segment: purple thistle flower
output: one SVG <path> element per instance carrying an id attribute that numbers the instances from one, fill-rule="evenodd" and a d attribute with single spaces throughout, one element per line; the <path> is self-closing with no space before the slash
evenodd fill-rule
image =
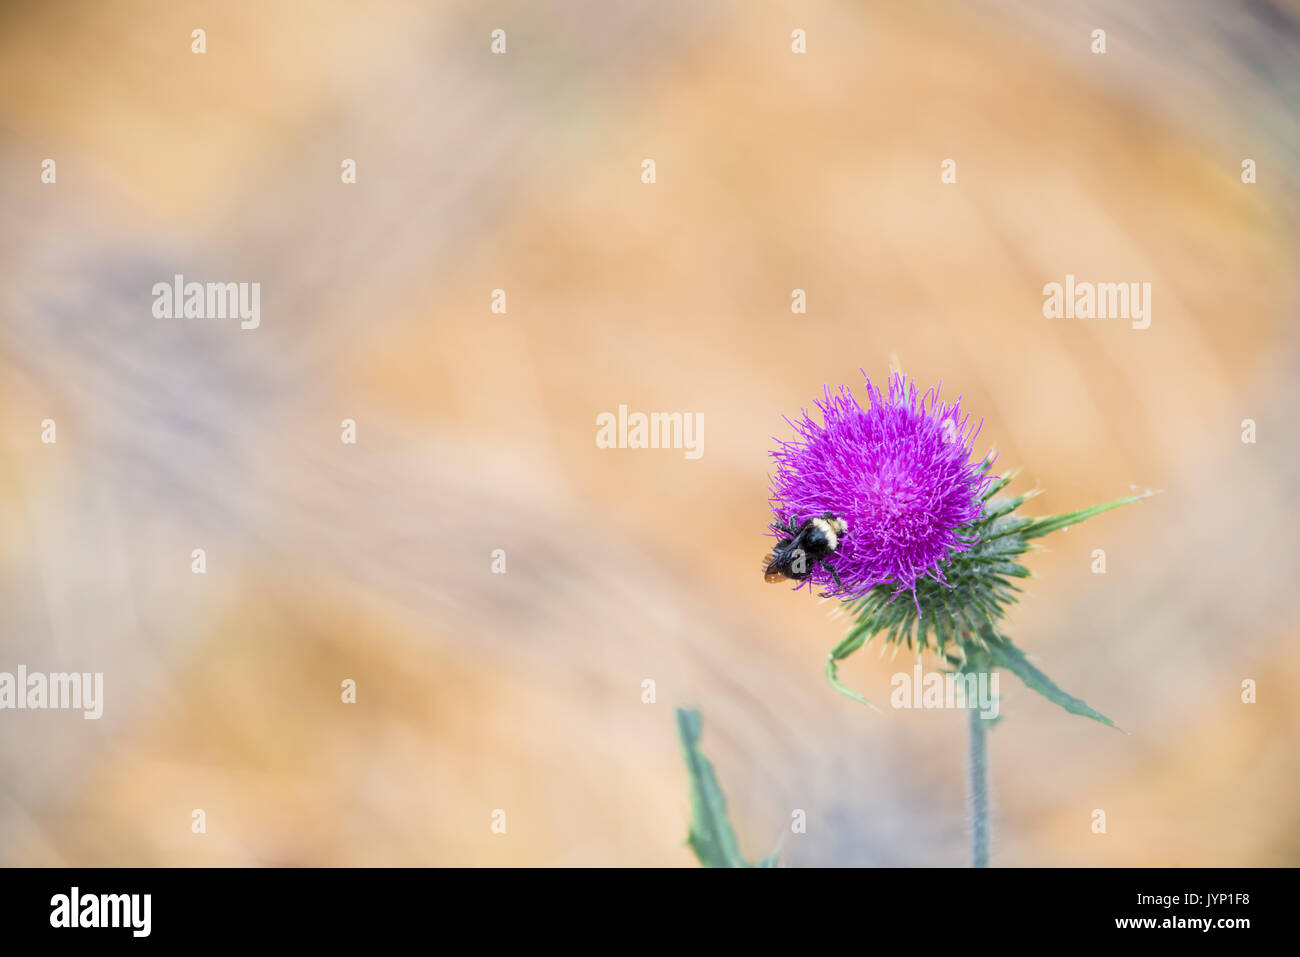
<path id="1" fill-rule="evenodd" d="M 919 395 L 917 385 L 901 373 L 891 372 L 887 398 L 866 379 L 870 408 L 864 411 L 846 385 L 816 401 L 824 422 L 818 425 L 805 410 L 799 422 L 786 420 L 799 434 L 794 442 L 781 441 L 772 455 L 777 464 L 770 501 L 779 521 L 808 519 L 830 512 L 848 523 L 835 552 L 829 558 L 843 585 L 842 596 L 855 597 L 880 584 L 894 583 L 894 597 L 910 589 L 915 601 L 917 580 L 928 577 L 946 585 L 942 568 L 954 551 L 968 550 L 974 542 L 958 532 L 980 516 L 981 495 L 990 477 L 970 460 L 980 425 L 961 415 L 960 400 L 950 405 L 939 402 L 937 387 Z M 815 563 L 805 581 L 825 586 L 829 595 L 834 581 L 830 571 Z"/>

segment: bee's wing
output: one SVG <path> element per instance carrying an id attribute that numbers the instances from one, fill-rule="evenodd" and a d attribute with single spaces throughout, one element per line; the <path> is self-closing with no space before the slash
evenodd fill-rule
<path id="1" fill-rule="evenodd" d="M 793 538 L 780 540 L 766 559 L 765 578 L 769 583 L 784 580 L 789 577 L 780 571 L 780 567 L 786 556 L 801 546 L 802 541 L 810 528 L 806 526 L 798 531 Z"/>
<path id="2" fill-rule="evenodd" d="M 806 524 L 800 528 L 793 538 L 786 542 L 782 543 L 784 553 L 788 554 L 801 547 L 804 539 L 810 532 L 812 528 L 811 524 Z"/>
<path id="3" fill-rule="evenodd" d="M 778 567 L 779 561 L 773 553 L 768 553 L 764 559 L 764 577 L 767 582 L 772 583 L 781 581 L 786 579 L 786 576 L 780 572 Z"/>

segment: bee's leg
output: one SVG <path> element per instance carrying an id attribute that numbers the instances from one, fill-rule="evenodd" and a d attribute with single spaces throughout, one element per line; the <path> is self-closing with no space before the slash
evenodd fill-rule
<path id="1" fill-rule="evenodd" d="M 844 591 L 844 586 L 834 566 L 827 562 L 823 561 L 820 564 L 831 573 L 836 583 L 837 591 Z"/>

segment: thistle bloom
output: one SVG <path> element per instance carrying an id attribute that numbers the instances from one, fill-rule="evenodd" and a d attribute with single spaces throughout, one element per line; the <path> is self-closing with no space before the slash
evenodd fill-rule
<path id="1" fill-rule="evenodd" d="M 867 380 L 870 407 L 864 410 L 846 385 L 833 395 L 827 386 L 822 400 L 815 401 L 824 419 L 820 425 L 805 411 L 798 422 L 787 420 L 799 437 L 794 441 L 781 441 L 772 455 L 777 464 L 770 500 L 778 521 L 807 519 L 829 512 L 847 521 L 848 529 L 830 560 L 843 583 L 843 597 L 855 597 L 882 583 L 894 585 L 894 597 L 910 590 L 915 598 L 917 580 L 928 577 L 947 585 L 942 568 L 953 552 L 968 550 L 974 542 L 959 531 L 978 519 L 988 471 L 970 460 L 979 426 L 960 413 L 960 400 L 950 405 L 939 402 L 938 388 L 920 394 L 915 383 L 899 372 L 892 372 L 886 398 Z M 830 588 L 835 584 L 830 572 L 815 564 L 806 580 Z"/>
<path id="2" fill-rule="evenodd" d="M 992 476 L 993 456 L 971 462 L 978 426 L 961 414 L 960 403 L 942 404 L 935 388 L 922 394 L 904 375 L 893 372 L 886 397 L 866 381 L 870 406 L 864 411 L 846 386 L 816 402 L 823 421 L 819 424 L 805 411 L 798 422 L 787 420 L 798 435 L 794 441 L 777 441 L 771 501 L 777 520 L 771 528 L 784 542 L 768 569 L 783 573 L 796 542 L 807 542 L 816 559 L 791 570 L 800 583 L 813 582 L 848 599 L 855 621 L 824 662 L 827 682 L 835 691 L 869 706 L 871 702 L 839 681 L 839 664 L 874 638 L 921 652 L 932 648 L 960 673 L 971 677 L 998 667 L 1016 674 L 1028 687 L 1069 711 L 1114 727 L 1112 720 L 1051 682 L 1000 630 L 999 622 L 1020 591 L 1012 581 L 1030 574 L 1018 560 L 1032 540 L 1152 494 L 1150 490 L 1050 518 L 1029 518 L 1014 514 L 1032 493 L 999 497 L 1012 476 Z M 980 709 L 969 707 L 973 864 L 988 865 L 987 730 Z M 895 604 L 895 598 L 910 589 L 914 602 Z M 843 522 L 812 522 L 829 514 Z"/>

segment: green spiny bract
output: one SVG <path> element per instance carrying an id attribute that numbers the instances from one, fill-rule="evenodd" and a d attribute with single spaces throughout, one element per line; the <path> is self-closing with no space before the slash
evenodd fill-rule
<path id="1" fill-rule="evenodd" d="M 1149 491 L 1055 517 L 1034 519 L 1015 514 L 1035 492 L 1014 496 L 999 495 L 1014 476 L 993 476 L 982 491 L 980 517 L 959 530 L 961 537 L 973 543 L 968 550 L 952 552 L 942 571 L 947 584 L 926 577 L 915 583 L 915 601 L 887 582 L 844 604 L 855 620 L 848 633 L 830 654 L 826 666 L 827 679 L 835 690 L 870 706 L 870 702 L 838 681 L 837 664 L 874 638 L 919 651 L 933 650 L 956 670 L 972 672 L 998 666 L 1016 673 L 1027 685 L 1068 710 L 1114 726 L 1109 719 L 1059 689 L 1027 660 L 1023 654 L 997 627 L 1022 590 L 1014 582 L 1031 574 L 1018 560 L 1030 547 L 1031 541 L 1105 511 L 1149 496 Z M 991 456 L 975 468 L 982 477 L 992 466 Z"/>

